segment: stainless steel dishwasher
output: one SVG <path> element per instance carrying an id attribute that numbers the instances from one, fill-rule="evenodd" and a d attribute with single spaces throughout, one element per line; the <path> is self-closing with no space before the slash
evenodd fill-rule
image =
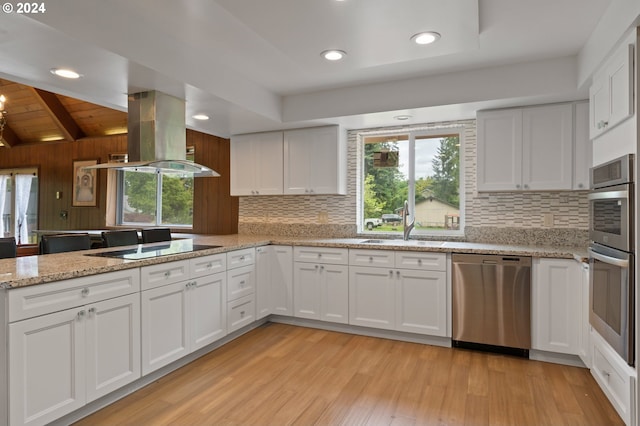
<path id="1" fill-rule="evenodd" d="M 453 346 L 502 352 L 527 357 L 531 346 L 531 320 L 530 316 L 531 286 L 531 257 L 493 255 L 453 254 L 452 290 L 453 302 L 452 314 L 453 338 Z"/>

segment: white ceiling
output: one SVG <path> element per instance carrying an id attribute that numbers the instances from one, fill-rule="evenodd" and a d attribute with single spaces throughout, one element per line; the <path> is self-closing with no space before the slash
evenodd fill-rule
<path id="1" fill-rule="evenodd" d="M 397 125 L 394 115 L 409 114 L 413 123 L 474 117 L 476 109 L 586 98 L 585 85 L 578 80 L 577 57 L 612 0 L 189 0 L 58 0 L 45 3 L 46 13 L 35 14 L 0 13 L 0 77 L 126 111 L 126 93 L 156 89 L 187 100 L 187 124 L 192 128 L 224 137 L 241 133 L 339 122 L 349 128 Z M 419 46 L 409 42 L 412 34 L 429 29 L 443 34 L 433 46 Z M 63 81 L 48 73 L 52 67 L 72 67 L 84 75 L 79 81 Z M 333 64 L 320 58 L 320 51 L 332 48 L 346 50 L 347 58 Z M 189 119 L 193 113 L 205 112 L 213 118 L 203 123 Z"/>

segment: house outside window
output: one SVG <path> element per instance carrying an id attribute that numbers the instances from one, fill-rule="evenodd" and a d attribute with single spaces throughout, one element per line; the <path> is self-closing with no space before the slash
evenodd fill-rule
<path id="1" fill-rule="evenodd" d="M 464 192 L 461 159 L 463 140 L 463 129 L 459 127 L 438 129 L 369 133 L 361 135 L 361 151 L 363 163 L 360 186 L 361 190 L 360 217 L 359 231 L 380 234 L 401 234 L 403 230 L 403 208 L 405 199 L 409 202 L 409 220 L 415 217 L 415 226 L 412 235 L 434 236 L 443 235 L 463 235 L 464 216 L 463 211 Z"/>
<path id="2" fill-rule="evenodd" d="M 15 237 L 17 244 L 37 244 L 37 235 L 34 231 L 38 228 L 38 174 L 36 168 L 27 168 L 25 169 L 6 169 L 0 170 L 0 209 L 2 216 L 0 223 L 0 237 Z"/>

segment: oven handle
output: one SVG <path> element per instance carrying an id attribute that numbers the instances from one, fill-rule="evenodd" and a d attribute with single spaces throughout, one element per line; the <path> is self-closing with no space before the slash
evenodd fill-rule
<path id="1" fill-rule="evenodd" d="M 591 192 L 587 195 L 589 200 L 614 199 L 628 199 L 628 190 L 620 190 L 618 191 L 613 191 Z"/>
<path id="2" fill-rule="evenodd" d="M 589 256 L 595 259 L 603 262 L 609 264 L 623 268 L 629 268 L 629 260 L 620 259 L 608 256 L 595 252 L 589 248 L 588 250 Z"/>

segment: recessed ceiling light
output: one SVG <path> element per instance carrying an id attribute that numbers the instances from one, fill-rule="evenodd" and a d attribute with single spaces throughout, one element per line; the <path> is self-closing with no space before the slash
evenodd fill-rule
<path id="1" fill-rule="evenodd" d="M 81 77 L 81 74 L 69 69 L 55 68 L 54 68 L 50 70 L 51 73 L 57 76 L 69 79 L 76 79 Z"/>
<path id="2" fill-rule="evenodd" d="M 346 56 L 346 52 L 345 52 L 341 50 L 326 50 L 321 53 L 321 56 L 330 61 L 336 61 L 342 59 Z"/>
<path id="3" fill-rule="evenodd" d="M 192 116 L 192 117 L 197 120 L 208 120 L 210 117 L 208 115 L 204 114 L 196 114 Z"/>
<path id="4" fill-rule="evenodd" d="M 416 34 L 411 37 L 411 40 L 420 45 L 430 44 L 436 41 L 440 38 L 440 34 L 436 32 L 428 31 L 430 32 L 424 32 Z"/>
<path id="5" fill-rule="evenodd" d="M 400 121 L 405 121 L 411 118 L 413 116 L 409 115 L 396 115 L 398 116 L 394 116 L 393 118 Z"/>

